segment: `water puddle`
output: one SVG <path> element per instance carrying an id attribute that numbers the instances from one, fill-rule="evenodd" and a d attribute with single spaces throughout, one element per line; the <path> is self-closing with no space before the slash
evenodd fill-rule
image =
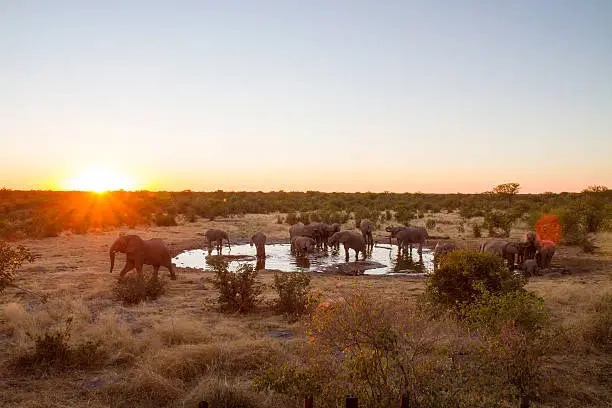
<path id="1" fill-rule="evenodd" d="M 350 251 L 349 265 L 344 262 L 344 250 L 341 246 L 339 251 L 327 250 L 316 250 L 304 258 L 297 258 L 291 254 L 289 244 L 274 244 L 266 245 L 266 262 L 256 261 L 255 256 L 255 247 L 248 244 L 233 245 L 230 253 L 224 248 L 222 254 L 231 256 L 230 265 L 232 269 L 244 263 L 257 264 L 257 269 L 264 268 L 273 270 L 315 272 L 331 272 L 350 273 L 351 269 L 367 269 L 363 273 L 367 275 L 418 274 L 425 274 L 433 271 L 433 250 L 423 248 L 422 257 L 414 249 L 411 255 L 398 257 L 397 246 L 375 246 L 368 255 L 365 262 L 354 262 L 354 251 Z M 201 269 L 206 269 L 209 265 L 207 261 L 208 250 L 196 249 L 182 252 L 173 259 L 173 263 L 178 267 L 187 267 Z M 214 258 L 217 253 L 215 249 L 212 253 Z"/>

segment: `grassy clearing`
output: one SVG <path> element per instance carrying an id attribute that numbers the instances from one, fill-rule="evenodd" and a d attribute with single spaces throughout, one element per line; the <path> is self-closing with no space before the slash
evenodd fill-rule
<path id="1" fill-rule="evenodd" d="M 211 227 L 228 230 L 232 241 L 246 241 L 255 231 L 262 230 L 271 241 L 288 239 L 288 224 L 276 224 L 276 214 L 269 214 L 187 223 L 174 227 L 127 228 L 84 235 L 64 233 L 57 237 L 22 242 L 39 258 L 18 273 L 17 285 L 48 294 L 50 300 L 45 303 L 18 289 L 8 288 L 0 299 L 0 389 L 11 389 L 0 394 L 0 407 L 103 407 L 196 406 L 199 400 L 208 399 L 214 407 L 298 407 L 301 401 L 270 392 L 254 392 L 251 379 L 263 368 L 300 358 L 309 338 L 302 320 L 290 321 L 276 310 L 273 272 L 262 272 L 258 277 L 265 285 L 262 302 L 253 313 L 244 315 L 219 313 L 216 303 L 218 294 L 212 283 L 214 272 L 177 269 L 178 280 L 168 282 L 166 293 L 155 300 L 145 301 L 133 306 L 125 306 L 112 294 L 118 274 L 109 275 L 108 248 L 119 232 L 137 233 L 144 238 L 160 237 L 166 240 L 173 251 L 203 246 L 203 237 L 196 235 Z M 598 234 L 599 252 L 590 256 L 573 247 L 560 247 L 553 264 L 570 266 L 580 272 L 570 275 L 534 277 L 526 286 L 544 298 L 558 335 L 555 349 L 550 352 L 545 366 L 546 380 L 538 397 L 538 406 L 604 407 L 612 404 L 611 362 L 609 345 L 610 297 L 612 290 L 612 233 Z M 424 280 L 415 278 L 362 276 L 358 277 L 312 275 L 311 286 L 324 300 L 333 300 L 356 287 L 375 295 L 392 310 L 409 308 L 424 291 Z M 75 365 L 63 370 L 42 372 L 19 369 L 19 359 L 35 350 L 35 337 L 64 328 L 67 317 L 72 319 L 70 337 L 65 341 L 73 349 L 88 341 L 99 343 L 99 360 L 92 366 Z M 458 228 L 461 219 L 457 213 L 438 213 L 413 221 L 422 226 L 430 218 L 436 218 L 436 235 L 448 235 L 466 247 L 477 247 L 467 223 L 463 233 Z M 450 325 L 445 328 L 431 328 L 431 337 L 468 341 Z M 527 226 L 519 225 L 511 231 L 511 237 L 519 238 Z M 375 232 L 375 240 L 386 241 L 385 225 Z M 167 279 L 167 271 L 162 270 L 159 276 Z M 351 220 L 343 228 L 354 228 Z"/>

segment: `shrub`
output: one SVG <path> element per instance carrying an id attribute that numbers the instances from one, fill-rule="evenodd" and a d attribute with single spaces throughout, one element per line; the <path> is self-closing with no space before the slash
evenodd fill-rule
<path id="1" fill-rule="evenodd" d="M 503 231 L 503 236 L 508 237 L 514 221 L 514 217 L 511 213 L 495 210 L 485 213 L 485 224 L 487 227 L 489 232 L 489 236 L 497 236 L 501 234 L 496 231 L 500 229 Z"/>
<path id="2" fill-rule="evenodd" d="M 411 220 L 415 218 L 415 213 L 414 209 L 407 207 L 402 206 L 402 207 L 397 208 L 395 212 L 395 217 L 397 221 L 403 225 L 409 225 Z"/>
<path id="3" fill-rule="evenodd" d="M 280 215 L 281 214 L 277 215 L 277 218 L 276 223 L 279 224 L 283 224 L 284 221 L 282 216 Z"/>
<path id="4" fill-rule="evenodd" d="M 122 301 L 124 305 L 134 305 L 146 300 L 154 300 L 158 298 L 166 292 L 167 281 L 160 279 L 145 279 L 141 280 L 134 276 L 128 276 L 114 286 L 113 290 L 116 298 Z"/>
<path id="5" fill-rule="evenodd" d="M 213 284 L 219 291 L 219 295 L 217 301 L 222 310 L 232 312 L 240 312 L 242 313 L 252 311 L 260 300 L 260 296 L 263 291 L 263 286 L 260 282 L 256 281 L 257 272 L 253 266 L 248 264 L 242 265 L 235 272 L 228 270 L 228 264 L 222 261 L 218 261 L 213 264 L 215 275 Z"/>
<path id="6" fill-rule="evenodd" d="M 25 262 L 33 262 L 34 257 L 29 250 L 22 246 L 12 247 L 4 241 L 0 241 L 0 294 L 2 294 L 6 287 L 12 285 L 15 278 L 15 273 Z"/>
<path id="7" fill-rule="evenodd" d="M 386 210 L 385 211 L 385 220 L 388 221 L 392 220 L 393 216 L 392 212 L 390 212 L 392 211 L 388 209 Z"/>
<path id="8" fill-rule="evenodd" d="M 479 224 L 477 223 L 473 223 L 472 226 L 473 236 L 476 238 L 480 238 L 481 236 L 481 228 Z"/>
<path id="9" fill-rule="evenodd" d="M 16 364 L 20 369 L 28 371 L 33 368 L 66 368 L 89 367 L 100 363 L 105 354 L 100 348 L 101 342 L 95 342 L 89 341 L 72 346 L 69 343 L 71 333 L 72 317 L 65 319 L 65 328 L 51 331 L 47 331 L 42 335 L 33 336 L 29 333 L 26 333 L 29 338 L 34 341 L 34 348 L 17 358 Z"/>
<path id="10" fill-rule="evenodd" d="M 434 219 L 428 219 L 425 224 L 426 229 L 428 229 L 430 230 L 435 228 L 436 224 L 436 220 Z"/>
<path id="11" fill-rule="evenodd" d="M 585 332 L 584 337 L 594 345 L 604 350 L 612 350 L 612 293 L 605 293 L 595 305 L 593 312 L 593 314 Z"/>
<path id="12" fill-rule="evenodd" d="M 289 224 L 290 225 L 294 225 L 298 223 L 299 221 L 297 214 L 295 212 L 291 212 L 289 213 L 288 213 L 285 219 L 285 223 Z"/>
<path id="13" fill-rule="evenodd" d="M 191 207 L 189 207 L 186 212 L 185 214 L 185 218 L 189 223 L 193 223 L 197 221 L 197 213 L 195 209 Z"/>
<path id="14" fill-rule="evenodd" d="M 450 307 L 460 308 L 465 304 L 472 303 L 482 291 L 481 286 L 489 292 L 496 295 L 510 292 L 519 288 L 524 284 L 523 280 L 511 272 L 505 267 L 502 259 L 494 254 L 483 252 L 474 252 L 467 250 L 457 250 L 449 253 L 442 259 L 439 266 L 430 276 L 426 285 L 426 292 L 428 299 L 434 303 Z"/>
<path id="15" fill-rule="evenodd" d="M 176 226 L 177 224 L 174 215 L 161 213 L 157 213 L 154 218 L 154 221 L 157 226 Z"/>
<path id="16" fill-rule="evenodd" d="M 279 296 L 277 306 L 280 312 L 292 316 L 298 316 L 302 314 L 306 311 L 308 299 L 310 282 L 311 278 L 308 274 L 296 272 L 292 273 L 286 272 L 274 273 L 274 282 L 273 287 L 277 292 Z"/>

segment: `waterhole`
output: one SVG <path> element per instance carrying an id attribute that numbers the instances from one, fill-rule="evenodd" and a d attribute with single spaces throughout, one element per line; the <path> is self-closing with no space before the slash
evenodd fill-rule
<path id="1" fill-rule="evenodd" d="M 419 274 L 430 273 L 433 269 L 433 251 L 424 247 L 420 257 L 415 248 L 411 255 L 398 256 L 397 246 L 375 246 L 367 255 L 365 262 L 361 261 L 362 254 L 359 262 L 355 262 L 355 255 L 353 250 L 350 251 L 349 264 L 345 263 L 345 250 L 341 247 L 339 251 L 329 250 L 316 250 L 312 253 L 308 253 L 306 258 L 297 258 L 290 253 L 290 244 L 274 244 L 266 245 L 266 254 L 265 265 L 255 260 L 256 250 L 248 244 L 233 245 L 230 253 L 225 246 L 222 251 L 222 255 L 230 255 L 226 260 L 230 262 L 230 269 L 234 269 L 239 265 L 247 263 L 254 265 L 258 264 L 258 268 L 264 267 L 271 270 L 313 272 L 327 272 L 350 273 L 357 270 L 365 274 L 372 275 L 401 274 Z M 210 265 L 207 261 L 208 250 L 196 249 L 182 252 L 173 259 L 173 263 L 178 267 L 187 267 L 201 269 L 205 269 Z M 214 259 L 217 254 L 215 249 L 212 253 Z"/>

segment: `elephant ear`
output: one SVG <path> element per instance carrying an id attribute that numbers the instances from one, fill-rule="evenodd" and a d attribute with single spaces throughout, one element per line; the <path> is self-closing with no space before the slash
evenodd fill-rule
<path id="1" fill-rule="evenodd" d="M 126 236 L 125 238 L 127 242 L 127 244 L 125 248 L 125 252 L 128 253 L 134 253 L 142 249 L 143 243 L 142 239 L 135 235 L 131 235 L 133 236 Z"/>

